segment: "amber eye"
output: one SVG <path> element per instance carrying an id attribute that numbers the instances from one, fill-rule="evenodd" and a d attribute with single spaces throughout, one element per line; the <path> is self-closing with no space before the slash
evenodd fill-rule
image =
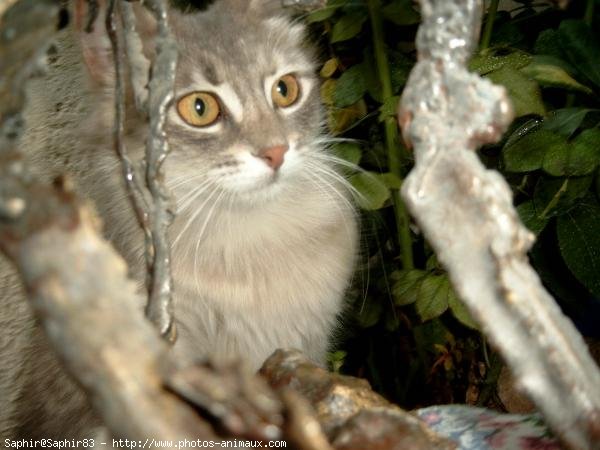
<path id="1" fill-rule="evenodd" d="M 288 107 L 295 103 L 298 99 L 300 90 L 298 82 L 294 75 L 288 74 L 275 81 L 272 88 L 272 98 L 276 106 L 284 108 Z"/>
<path id="2" fill-rule="evenodd" d="M 193 126 L 200 127 L 205 127 L 210 125 L 217 121 L 220 116 L 220 107 L 217 98 L 212 94 L 205 92 L 195 92 L 182 97 L 177 104 L 177 110 L 184 121 Z"/>

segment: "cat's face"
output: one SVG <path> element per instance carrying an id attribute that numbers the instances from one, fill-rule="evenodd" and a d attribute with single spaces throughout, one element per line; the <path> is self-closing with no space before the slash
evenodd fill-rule
<path id="1" fill-rule="evenodd" d="M 179 60 L 176 73 L 175 100 L 168 114 L 168 137 L 172 151 L 166 163 L 167 181 L 178 198 L 227 197 L 232 201 L 254 203 L 272 200 L 287 191 L 301 187 L 308 163 L 320 147 L 313 142 L 318 138 L 322 119 L 318 87 L 311 56 L 304 47 L 303 29 L 283 17 L 248 8 L 236 8 L 236 0 L 220 1 L 206 12 L 173 17 L 173 27 L 179 47 Z"/>

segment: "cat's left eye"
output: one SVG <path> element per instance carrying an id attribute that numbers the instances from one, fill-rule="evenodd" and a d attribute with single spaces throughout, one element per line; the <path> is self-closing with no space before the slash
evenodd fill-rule
<path id="1" fill-rule="evenodd" d="M 197 127 L 206 127 L 216 122 L 221 115 L 219 102 L 216 96 L 207 92 L 195 92 L 186 95 L 179 100 L 177 104 L 177 109 L 182 119 L 190 125 Z"/>
<path id="2" fill-rule="evenodd" d="M 276 80 L 272 87 L 272 91 L 271 93 L 274 104 L 279 107 L 284 108 L 291 106 L 298 100 L 300 92 L 299 84 L 297 79 L 294 75 L 288 74 Z"/>

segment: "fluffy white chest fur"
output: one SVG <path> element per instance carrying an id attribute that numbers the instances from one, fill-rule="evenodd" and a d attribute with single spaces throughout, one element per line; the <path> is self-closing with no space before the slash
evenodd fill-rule
<path id="1" fill-rule="evenodd" d="M 239 211 L 220 211 L 206 229 L 205 240 L 195 248 L 184 245 L 176 246 L 173 256 L 173 266 L 176 289 L 176 308 L 180 334 L 176 349 L 181 349 L 188 355 L 211 353 L 217 356 L 243 355 L 256 369 L 277 347 L 292 347 L 304 350 L 315 361 L 324 363 L 328 344 L 342 306 L 342 299 L 353 267 L 356 231 L 351 210 L 335 204 L 339 199 L 333 196 L 324 198 L 320 191 L 310 192 L 310 185 L 301 197 L 258 208 Z"/>

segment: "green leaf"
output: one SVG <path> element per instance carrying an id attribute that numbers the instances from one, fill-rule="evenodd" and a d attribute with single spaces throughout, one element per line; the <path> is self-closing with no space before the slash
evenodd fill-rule
<path id="1" fill-rule="evenodd" d="M 315 11 L 306 16 L 306 21 L 309 23 L 322 22 L 330 18 L 341 6 L 345 5 L 347 0 L 329 0 L 326 6 Z"/>
<path id="2" fill-rule="evenodd" d="M 419 291 L 420 285 L 427 275 L 427 272 L 415 269 L 413 270 L 397 271 L 392 273 L 391 277 L 394 281 L 392 288 L 392 294 L 395 300 L 395 303 L 402 306 L 411 304 L 415 302 Z"/>
<path id="3" fill-rule="evenodd" d="M 426 270 L 432 271 L 437 270 L 441 268 L 441 266 L 439 262 L 435 253 L 431 254 L 427 259 L 426 264 Z"/>
<path id="4" fill-rule="evenodd" d="M 563 58 L 553 55 L 549 55 L 545 54 L 543 55 L 533 55 L 532 63 L 534 61 L 540 63 L 559 67 L 560 68 L 567 72 L 570 76 L 574 76 L 574 74 L 577 74 L 577 70 L 568 62 Z"/>
<path id="5" fill-rule="evenodd" d="M 591 129 L 583 131 L 572 143 L 564 143 L 564 145 L 556 145 L 549 147 L 545 155 L 543 163 L 543 168 L 546 173 L 555 176 L 581 176 L 589 174 L 594 171 L 600 160 L 600 129 Z"/>
<path id="6" fill-rule="evenodd" d="M 347 0 L 327 0 L 326 5 L 322 8 L 316 10 L 307 16 L 307 20 L 311 23 L 321 21 L 326 19 L 332 16 L 339 9 L 346 4 Z M 310 16 L 314 16 L 312 20 Z"/>
<path id="7" fill-rule="evenodd" d="M 326 80 L 321 84 L 320 93 L 321 99 L 324 104 L 329 105 L 334 105 L 334 99 L 335 93 L 337 89 L 337 80 L 331 78 Z"/>
<path id="8" fill-rule="evenodd" d="M 345 108 L 337 108 L 333 107 L 328 110 L 328 123 L 330 131 L 335 134 L 339 134 L 342 133 L 356 122 L 364 117 L 367 113 L 367 107 L 365 101 L 361 98 L 359 101 Z M 326 81 L 335 81 L 330 79 Z"/>
<path id="9" fill-rule="evenodd" d="M 336 43 L 350 39 L 356 36 L 361 31 L 363 24 L 367 19 L 369 15 L 362 13 L 355 13 L 351 14 L 347 14 L 343 16 L 334 24 L 331 35 L 331 43 Z"/>
<path id="10" fill-rule="evenodd" d="M 561 48 L 560 42 L 560 38 L 558 30 L 552 29 L 546 29 L 539 34 L 536 41 L 534 45 L 534 52 L 539 55 L 548 55 L 553 56 L 560 59 L 564 59 L 564 53 Z"/>
<path id="11" fill-rule="evenodd" d="M 360 309 L 356 315 L 357 320 L 359 325 L 363 328 L 368 328 L 374 326 L 378 322 L 383 310 L 381 302 L 378 301 L 377 298 L 372 298 L 370 297 L 365 300 Z"/>
<path id="12" fill-rule="evenodd" d="M 536 81 L 542 86 L 560 88 L 572 91 L 579 91 L 589 95 L 592 94 L 592 90 L 577 81 L 563 68 L 557 65 L 550 57 L 536 56 L 528 66 L 522 67 L 521 72 L 528 77 Z"/>
<path id="13" fill-rule="evenodd" d="M 408 57 L 405 53 L 388 48 L 387 52 L 389 63 L 393 94 L 399 94 L 406 82 L 415 62 L 412 58 Z M 363 52 L 363 63 L 364 67 L 363 72 L 366 80 L 368 93 L 373 99 L 379 103 L 384 103 L 382 88 L 377 71 L 377 66 L 374 55 L 374 51 L 372 47 L 366 46 Z"/>
<path id="14" fill-rule="evenodd" d="M 465 304 L 460 299 L 455 292 L 451 285 L 450 286 L 448 298 L 448 304 L 451 311 L 454 317 L 460 322 L 464 325 L 472 329 L 476 330 L 480 329 L 473 318 Z"/>
<path id="15" fill-rule="evenodd" d="M 511 135 L 507 138 L 503 148 L 509 148 L 522 138 L 528 134 L 533 132 L 540 127 L 542 123 L 542 119 L 535 117 L 525 121 L 525 122 L 521 124 L 515 129 L 511 131 Z"/>
<path id="16" fill-rule="evenodd" d="M 406 53 L 394 50 L 395 49 L 388 49 L 388 55 L 393 94 L 399 94 L 406 83 L 415 63 L 414 59 L 408 57 Z"/>
<path id="17" fill-rule="evenodd" d="M 487 74 L 505 67 L 515 69 L 519 69 L 529 64 L 532 60 L 532 56 L 525 52 L 518 50 L 513 51 L 508 54 L 502 54 L 498 51 L 489 51 L 483 52 L 473 57 L 469 64 L 469 69 L 483 75 Z"/>
<path id="18" fill-rule="evenodd" d="M 563 214 L 570 208 L 580 199 L 586 195 L 592 182 L 592 176 L 585 177 L 562 178 L 546 177 L 540 177 L 535 187 L 533 200 L 536 212 L 540 218 L 547 218 Z"/>
<path id="19" fill-rule="evenodd" d="M 332 369 L 333 373 L 339 373 L 340 370 L 344 363 L 347 353 L 346 351 L 339 350 L 334 352 L 327 352 L 327 360 Z"/>
<path id="20" fill-rule="evenodd" d="M 600 87 L 600 44 L 598 38 L 583 21 L 577 20 L 564 20 L 560 25 L 558 30 L 560 37 L 559 42 L 563 51 L 573 66 L 588 79 L 598 87 Z"/>
<path id="21" fill-rule="evenodd" d="M 453 340 L 455 338 L 445 326 L 442 321 L 438 319 L 435 319 L 425 323 L 416 325 L 414 328 L 415 338 L 417 345 L 424 347 L 431 352 L 435 348 L 436 344 L 441 345 L 445 345 Z"/>
<path id="22" fill-rule="evenodd" d="M 321 77 L 325 78 L 329 78 L 335 73 L 338 68 L 339 64 L 339 62 L 337 58 L 334 57 L 327 60 L 322 67 L 319 73 Z"/>
<path id="23" fill-rule="evenodd" d="M 515 117 L 518 117 L 529 114 L 545 115 L 545 108 L 541 98 L 541 93 L 538 84 L 528 78 L 518 70 L 508 67 L 504 67 L 500 69 L 490 73 L 487 76 L 492 82 L 503 85 L 507 90 L 512 102 L 515 113 Z"/>
<path id="24" fill-rule="evenodd" d="M 558 134 L 545 130 L 539 129 L 526 135 L 520 139 L 503 148 L 503 156 L 506 170 L 510 172 L 527 172 L 539 169 L 542 167 L 546 153 L 555 147 L 568 146 L 566 138 Z"/>
<path id="25" fill-rule="evenodd" d="M 557 226 L 557 231 L 560 251 L 569 269 L 582 284 L 595 296 L 600 297 L 600 206 L 593 196 L 589 196 L 578 206 L 558 219 Z"/>
<path id="26" fill-rule="evenodd" d="M 359 163 L 362 156 L 362 150 L 359 144 L 352 142 L 343 142 L 335 145 L 332 150 L 333 154 L 337 157 L 344 160 L 356 165 Z"/>
<path id="27" fill-rule="evenodd" d="M 526 227 L 536 235 L 539 235 L 542 230 L 544 229 L 548 222 L 548 219 L 541 217 L 541 212 L 536 209 L 534 201 L 531 200 L 520 204 L 516 207 L 517 211 L 522 221 Z"/>
<path id="28" fill-rule="evenodd" d="M 420 15 L 412 6 L 412 0 L 397 0 L 383 7 L 381 12 L 384 19 L 390 21 L 395 24 L 401 26 L 416 24 L 420 22 Z"/>
<path id="29" fill-rule="evenodd" d="M 330 18 L 335 12 L 337 8 L 335 7 L 328 6 L 317 10 L 311 13 L 305 18 L 308 23 L 313 23 L 320 22 L 324 21 Z"/>
<path id="30" fill-rule="evenodd" d="M 438 317 L 445 312 L 448 307 L 448 298 L 450 286 L 447 277 L 443 275 L 430 275 L 422 281 L 419 289 L 415 306 L 416 310 L 422 321 L 426 321 Z"/>
<path id="31" fill-rule="evenodd" d="M 569 108 L 559 109 L 552 111 L 550 117 L 546 118 L 543 123 L 542 128 L 547 130 L 556 132 L 568 138 L 580 127 L 587 114 L 594 110 L 580 107 Z"/>
<path id="32" fill-rule="evenodd" d="M 378 119 L 380 122 L 384 120 L 388 117 L 396 117 L 400 98 L 399 96 L 392 96 L 384 101 L 383 105 L 379 109 L 379 115 Z"/>
<path id="33" fill-rule="evenodd" d="M 367 89 L 363 64 L 356 64 L 345 71 L 336 82 L 336 88 L 334 94 L 334 105 L 338 107 L 346 107 L 355 103 L 363 97 Z"/>
<path id="34" fill-rule="evenodd" d="M 590 155 L 594 155 L 594 159 L 592 163 L 596 166 L 600 163 L 600 128 L 593 128 L 582 131 L 573 141 L 573 145 L 579 149 L 578 151 L 583 152 Z"/>
<path id="35" fill-rule="evenodd" d="M 376 210 L 382 208 L 386 202 L 390 197 L 390 191 L 377 173 L 371 172 L 361 172 L 350 177 L 349 181 L 354 188 L 361 194 L 357 199 L 360 206 L 366 210 Z"/>
<path id="36" fill-rule="evenodd" d="M 383 173 L 379 174 L 379 177 L 382 182 L 390 189 L 394 189 L 398 190 L 401 188 L 402 184 L 402 180 L 395 174 L 390 172 L 385 172 L 387 173 Z"/>

